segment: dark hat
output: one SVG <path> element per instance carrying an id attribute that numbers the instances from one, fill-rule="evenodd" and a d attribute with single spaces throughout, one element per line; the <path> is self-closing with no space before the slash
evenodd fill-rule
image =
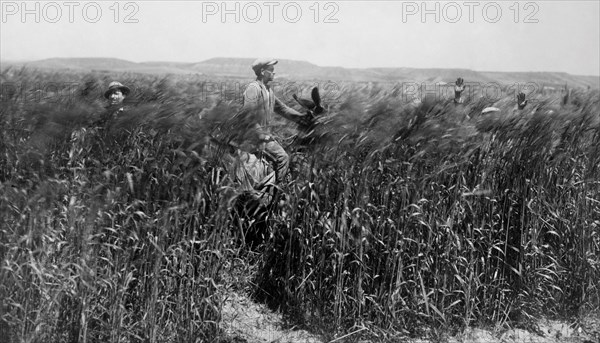
<path id="1" fill-rule="evenodd" d="M 252 68 L 256 75 L 258 76 L 262 70 L 268 66 L 277 64 L 278 62 L 277 60 L 270 58 L 258 58 L 260 59 L 256 59 L 252 65 Z"/>
<path id="2" fill-rule="evenodd" d="M 116 89 L 118 89 L 126 96 L 130 93 L 130 89 L 119 82 L 115 81 L 114 81 L 110 83 L 109 86 L 108 90 L 104 93 L 104 97 L 108 99 L 111 93 Z"/>

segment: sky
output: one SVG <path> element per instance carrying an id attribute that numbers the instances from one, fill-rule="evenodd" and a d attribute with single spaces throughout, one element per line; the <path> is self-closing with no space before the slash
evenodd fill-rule
<path id="1" fill-rule="evenodd" d="M 358 67 L 461 68 L 482 71 L 555 71 L 579 75 L 600 75 L 600 0 L 544 1 L 281 1 L 274 0 L 254 1 L 73 1 L 0 1 L 0 61 L 33 60 L 57 57 L 114 57 L 136 62 L 159 61 L 198 62 L 215 57 L 268 57 L 306 61 L 322 66 Z"/>

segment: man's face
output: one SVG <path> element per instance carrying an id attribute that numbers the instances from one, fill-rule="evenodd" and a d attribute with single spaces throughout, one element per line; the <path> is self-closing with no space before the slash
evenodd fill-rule
<path id="1" fill-rule="evenodd" d="M 122 103 L 124 101 L 125 97 L 121 90 L 120 89 L 116 89 L 110 93 L 109 97 L 108 97 L 110 105 L 118 105 Z"/>
<path id="2" fill-rule="evenodd" d="M 270 65 L 272 66 L 267 66 L 263 71 L 262 73 L 263 77 L 263 82 L 266 82 L 273 81 L 275 73 L 274 70 L 274 66 Z"/>

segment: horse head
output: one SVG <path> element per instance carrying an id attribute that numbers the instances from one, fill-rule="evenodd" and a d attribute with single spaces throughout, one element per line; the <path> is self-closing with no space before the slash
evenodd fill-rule
<path id="1" fill-rule="evenodd" d="M 310 120 L 304 123 L 299 123 L 298 127 L 300 132 L 296 142 L 299 145 L 307 145 L 315 141 L 316 135 L 315 130 L 323 117 L 327 112 L 327 108 L 323 106 L 318 87 L 314 87 L 311 92 L 311 99 L 300 98 L 294 93 L 293 97 L 297 102 L 301 106 L 308 111 L 308 115 L 310 116 Z"/>
<path id="2" fill-rule="evenodd" d="M 293 98 L 303 107 L 316 115 L 320 115 L 325 112 L 325 108 L 321 104 L 321 100 L 319 92 L 318 87 L 314 87 L 311 92 L 311 96 L 312 100 L 308 99 L 300 98 L 295 94 L 293 94 Z"/>

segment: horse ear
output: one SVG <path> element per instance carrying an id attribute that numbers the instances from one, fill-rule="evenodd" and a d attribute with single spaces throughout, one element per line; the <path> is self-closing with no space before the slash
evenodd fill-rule
<path id="1" fill-rule="evenodd" d="M 315 87 L 312 89 L 311 96 L 316 107 L 321 107 L 321 100 L 319 92 L 318 87 Z"/>
<path id="2" fill-rule="evenodd" d="M 314 87 L 311 93 L 311 96 L 315 104 L 314 111 L 314 113 L 318 115 L 323 113 L 326 110 L 322 107 L 321 103 L 321 100 L 318 88 L 316 87 Z"/>
<path id="3" fill-rule="evenodd" d="M 295 95 L 297 94 L 293 94 L 293 98 L 304 108 L 307 109 L 312 110 L 316 107 L 313 101 L 309 100 L 310 99 L 299 98 Z"/>

